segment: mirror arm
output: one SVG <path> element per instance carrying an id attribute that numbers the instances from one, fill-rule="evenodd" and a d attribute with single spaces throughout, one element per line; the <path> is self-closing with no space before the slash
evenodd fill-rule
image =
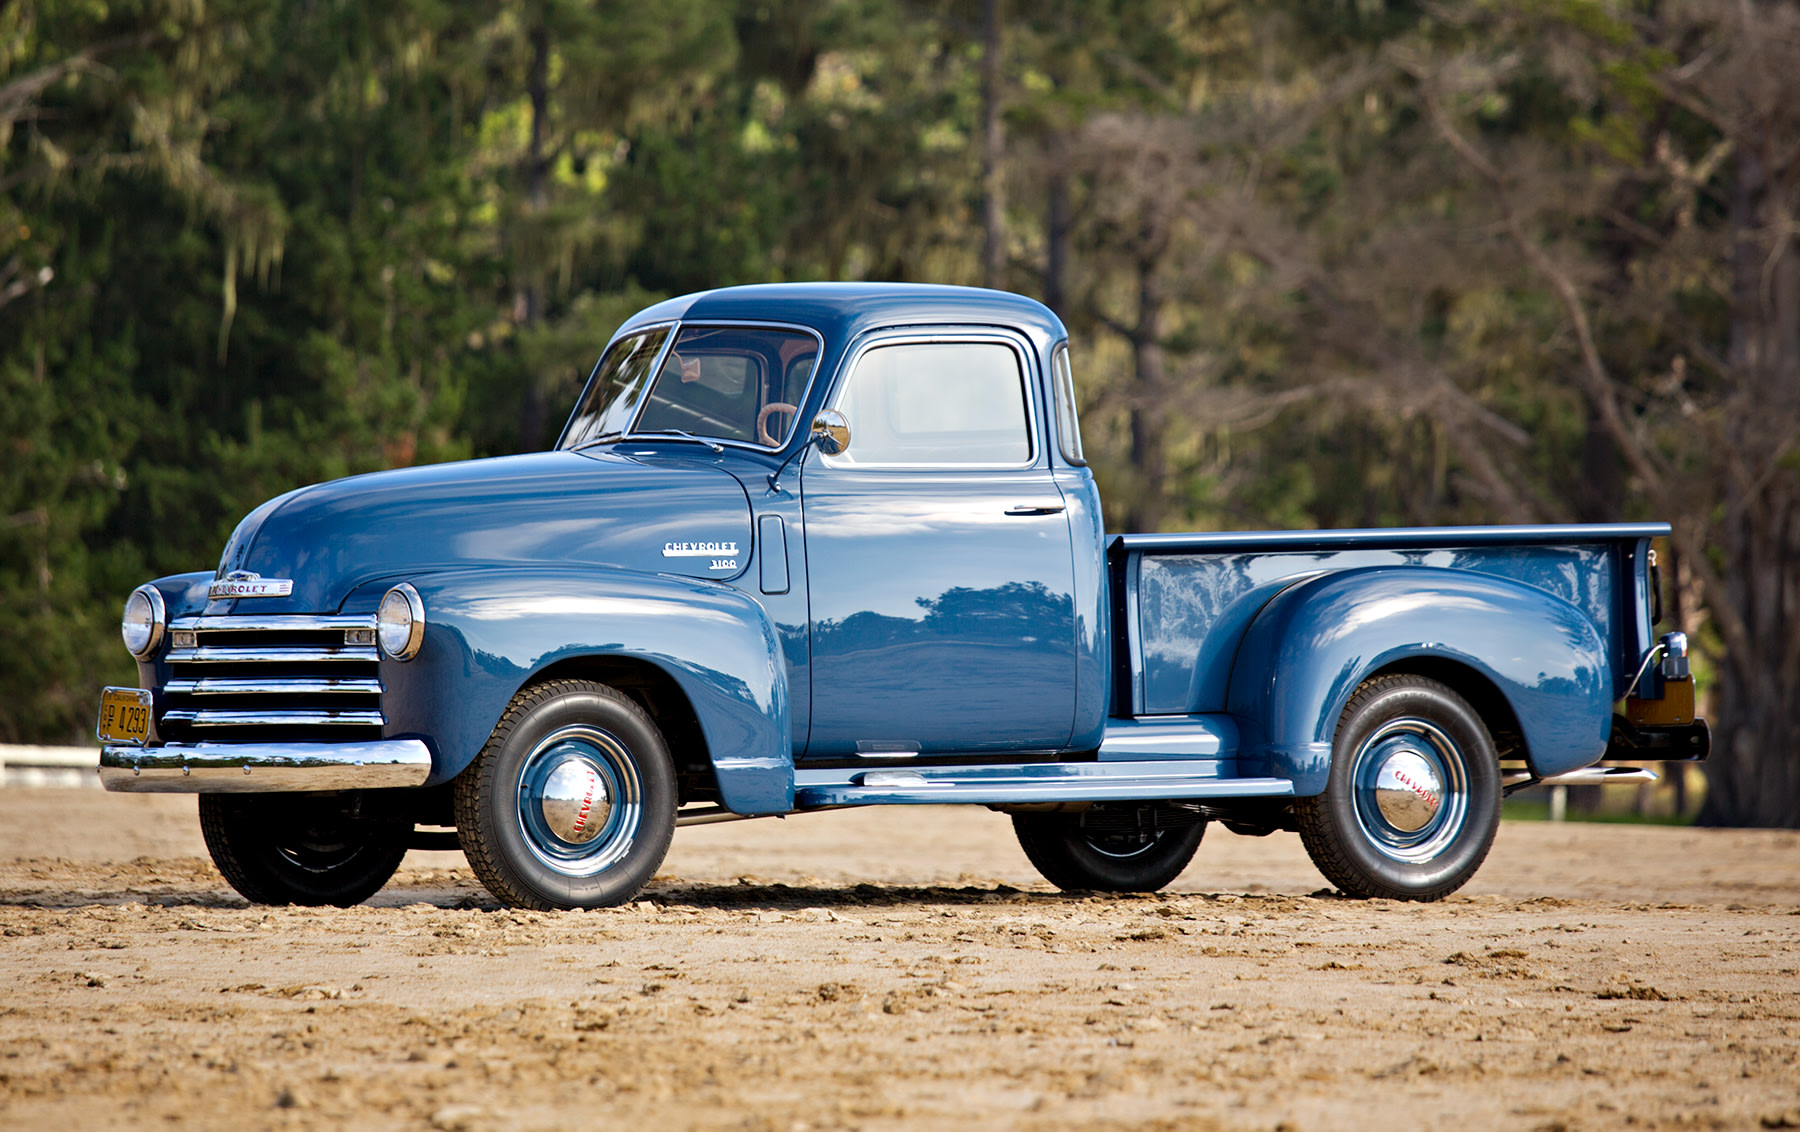
<path id="1" fill-rule="evenodd" d="M 768 478 L 770 490 L 776 493 L 781 493 L 780 478 L 787 468 L 809 448 L 817 446 L 828 455 L 834 455 L 844 450 L 848 445 L 850 436 L 848 423 L 841 414 L 831 410 L 822 410 L 813 420 L 806 439 Z"/>
<path id="2" fill-rule="evenodd" d="M 778 494 L 782 493 L 783 489 L 780 483 L 780 478 L 791 464 L 810 448 L 817 444 L 819 439 L 817 434 L 810 434 L 803 443 L 794 450 L 768 477 L 768 482 L 771 492 Z"/>

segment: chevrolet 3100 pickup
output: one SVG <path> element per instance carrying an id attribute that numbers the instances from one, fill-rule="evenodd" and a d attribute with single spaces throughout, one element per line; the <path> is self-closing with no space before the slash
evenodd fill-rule
<path id="1" fill-rule="evenodd" d="M 730 288 L 659 302 L 622 325 L 603 354 L 553 451 L 370 474 L 302 488 L 262 504 L 236 527 L 216 570 L 158 578 L 129 595 L 121 628 L 141 685 L 102 692 L 100 776 L 108 790 L 197 792 L 204 839 L 224 877 L 251 902 L 352 905 L 382 888 L 410 847 L 460 848 L 497 900 L 543 910 L 621 904 L 642 890 L 682 824 L 867 805 L 968 804 L 1008 812 L 1028 858 L 1062 889 L 1154 891 L 1183 872 L 1211 821 L 1240 834 L 1297 831 L 1325 878 L 1351 896 L 1436 900 L 1467 882 L 1490 850 L 1504 792 L 1532 784 L 1648 775 L 1600 761 L 1704 758 L 1708 745 L 1679 632 L 1656 637 L 1655 524 L 1107 536 L 1080 438 L 1066 329 L 1044 305 L 1002 292 L 918 285 L 791 284 Z"/>

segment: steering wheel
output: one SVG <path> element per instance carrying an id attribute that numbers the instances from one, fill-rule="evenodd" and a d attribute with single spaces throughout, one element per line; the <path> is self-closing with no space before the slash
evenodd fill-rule
<path id="1" fill-rule="evenodd" d="M 778 413 L 797 415 L 798 409 L 796 405 L 782 402 L 768 402 L 759 412 L 756 423 L 756 428 L 760 443 L 774 448 L 778 443 L 777 438 L 770 434 L 767 428 L 767 423 L 771 415 Z"/>

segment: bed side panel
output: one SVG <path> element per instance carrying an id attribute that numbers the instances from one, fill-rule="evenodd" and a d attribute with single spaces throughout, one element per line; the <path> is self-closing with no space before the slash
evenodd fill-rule
<path id="1" fill-rule="evenodd" d="M 1138 714 L 1180 714 L 1224 711 L 1232 665 L 1247 626 L 1266 602 L 1285 587 L 1319 573 L 1369 566 L 1425 566 L 1457 569 L 1501 577 L 1545 591 L 1580 609 L 1606 636 L 1610 656 L 1622 657 L 1627 628 L 1620 614 L 1617 547 L 1609 542 L 1573 545 L 1512 545 L 1420 550 L 1378 549 L 1312 550 L 1298 552 L 1238 551 L 1206 554 L 1141 552 L 1137 581 L 1137 627 L 1142 702 L 1137 707 Z"/>

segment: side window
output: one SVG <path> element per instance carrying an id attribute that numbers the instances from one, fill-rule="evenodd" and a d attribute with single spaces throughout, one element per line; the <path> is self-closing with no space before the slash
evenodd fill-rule
<path id="1" fill-rule="evenodd" d="M 1019 355 L 1011 346 L 995 342 L 934 342 L 880 346 L 862 354 L 835 405 L 849 421 L 852 439 L 848 450 L 825 461 L 832 466 L 930 466 L 934 465 L 1018 467 L 1030 464 L 1033 454 L 1027 396 Z"/>
<path id="2" fill-rule="evenodd" d="M 1074 465 L 1085 465 L 1072 377 L 1069 348 L 1066 343 L 1057 348 L 1052 363 L 1059 450 L 1066 461 Z"/>

